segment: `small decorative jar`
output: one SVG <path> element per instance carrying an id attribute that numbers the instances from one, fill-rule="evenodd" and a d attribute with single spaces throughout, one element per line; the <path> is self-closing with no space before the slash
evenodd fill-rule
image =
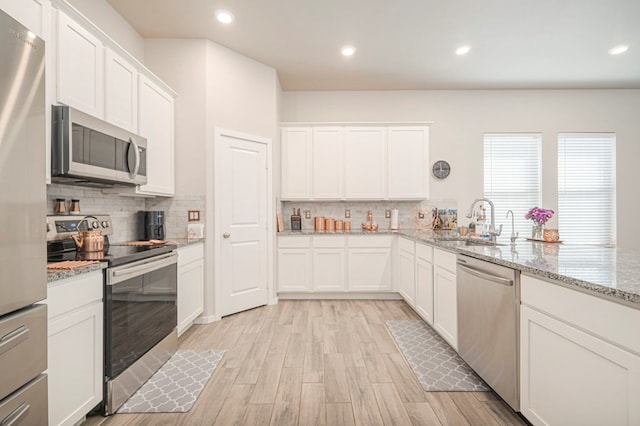
<path id="1" fill-rule="evenodd" d="M 559 234 L 558 229 L 544 229 L 543 234 L 543 239 L 546 241 L 551 242 L 555 242 L 559 241 Z"/>

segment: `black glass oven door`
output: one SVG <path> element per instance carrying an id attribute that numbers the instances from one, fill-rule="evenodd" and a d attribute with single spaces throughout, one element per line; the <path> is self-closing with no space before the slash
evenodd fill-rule
<path id="1" fill-rule="evenodd" d="M 107 269 L 107 282 L 105 294 L 105 375 L 113 379 L 174 330 L 177 325 L 177 254 L 171 253 L 165 255 L 113 268 Z"/>

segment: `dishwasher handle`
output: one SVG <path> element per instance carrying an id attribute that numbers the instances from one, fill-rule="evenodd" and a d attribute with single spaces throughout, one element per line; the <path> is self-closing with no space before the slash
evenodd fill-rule
<path id="1" fill-rule="evenodd" d="M 501 285 L 509 286 L 513 286 L 514 282 L 513 280 L 502 278 L 479 270 L 471 268 L 462 264 L 458 263 L 458 267 L 463 271 L 482 279 L 488 280 Z"/>

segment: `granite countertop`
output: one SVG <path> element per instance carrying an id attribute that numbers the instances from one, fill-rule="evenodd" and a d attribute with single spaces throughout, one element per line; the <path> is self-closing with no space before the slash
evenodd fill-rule
<path id="1" fill-rule="evenodd" d="M 363 231 L 360 229 L 350 230 L 352 231 L 324 232 L 319 232 L 312 230 L 293 231 L 289 230 L 282 231 L 277 233 L 278 236 L 307 236 L 330 235 L 340 236 L 359 235 L 386 235 L 397 234 L 400 232 L 396 231 L 383 230 L 375 231 Z"/>
<path id="2" fill-rule="evenodd" d="M 445 232 L 404 230 L 396 231 L 363 232 L 359 229 L 344 233 L 318 233 L 311 230 L 293 232 L 289 230 L 277 234 L 281 236 L 344 235 L 383 235 L 396 234 L 452 252 L 466 255 L 522 271 L 527 274 L 554 281 L 571 288 L 579 289 L 635 308 L 640 310 L 640 250 L 624 250 L 599 246 L 536 242 L 520 239 L 512 246 L 507 238 L 498 239 L 499 246 L 483 245 L 466 246 L 465 241 L 450 239 Z"/>
<path id="3" fill-rule="evenodd" d="M 87 273 L 95 271 L 101 270 L 107 267 L 106 262 L 101 262 L 98 264 L 94 264 L 86 266 L 72 270 L 47 270 L 47 282 L 49 283 Z"/>
<path id="4" fill-rule="evenodd" d="M 174 243 L 177 245 L 178 249 L 186 246 L 199 243 L 203 243 L 205 239 L 199 239 L 179 238 L 172 238 L 168 239 L 170 243 Z"/>
<path id="5" fill-rule="evenodd" d="M 522 271 L 527 274 L 556 281 L 569 287 L 576 287 L 598 296 L 607 298 L 640 309 L 640 251 L 574 244 L 534 242 L 520 239 L 513 246 L 509 244 L 509 239 L 498 239 L 499 246 L 480 245 L 466 246 L 463 241 L 455 241 L 439 238 L 431 232 L 400 231 L 400 235 L 431 244 L 436 247 L 488 261 Z"/>

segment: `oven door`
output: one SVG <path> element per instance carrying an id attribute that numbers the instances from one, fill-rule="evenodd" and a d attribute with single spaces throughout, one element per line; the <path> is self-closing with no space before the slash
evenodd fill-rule
<path id="1" fill-rule="evenodd" d="M 112 268 L 107 269 L 105 297 L 105 375 L 112 380 L 175 329 L 177 325 L 177 254 L 173 252 Z"/>

